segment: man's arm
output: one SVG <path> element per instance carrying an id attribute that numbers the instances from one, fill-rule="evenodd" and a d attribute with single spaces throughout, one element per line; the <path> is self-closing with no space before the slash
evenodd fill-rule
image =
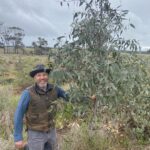
<path id="1" fill-rule="evenodd" d="M 56 87 L 57 93 L 58 98 L 60 98 L 60 97 L 64 99 L 65 101 L 69 101 L 69 94 L 65 92 L 62 88 L 58 87 Z"/>
<path id="2" fill-rule="evenodd" d="M 26 111 L 27 110 L 30 99 L 29 91 L 28 90 L 24 90 L 19 101 L 14 117 L 14 140 L 15 142 L 20 141 L 24 140 L 23 139 L 22 135 L 23 125 L 23 118 Z"/>
<path id="3" fill-rule="evenodd" d="M 64 90 L 59 87 L 57 87 L 57 90 L 58 98 L 61 97 L 66 101 L 69 101 L 69 94 L 64 91 Z M 86 100 L 86 101 L 90 99 L 94 102 L 96 102 L 96 96 L 95 95 L 89 96 L 83 97 L 85 96 L 81 97 L 81 99 Z"/>

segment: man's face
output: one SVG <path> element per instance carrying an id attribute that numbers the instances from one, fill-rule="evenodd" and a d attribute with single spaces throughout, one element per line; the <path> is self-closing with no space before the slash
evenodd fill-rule
<path id="1" fill-rule="evenodd" d="M 39 72 L 41 73 L 37 73 L 34 77 L 34 79 L 38 86 L 42 88 L 46 87 L 48 82 L 48 74 L 45 72 Z"/>

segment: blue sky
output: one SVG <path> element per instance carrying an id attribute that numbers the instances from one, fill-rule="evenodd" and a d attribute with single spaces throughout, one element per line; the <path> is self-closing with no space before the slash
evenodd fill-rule
<path id="1" fill-rule="evenodd" d="M 70 25 L 72 22 L 73 14 L 77 8 L 75 5 L 69 8 L 65 5 L 62 8 L 60 5 L 59 0 L 4 0 L 0 0 L 0 22 L 6 23 L 5 24 L 5 26 L 16 26 L 20 27 L 24 30 L 26 35 L 24 39 L 24 43 L 27 45 L 31 45 L 32 41 L 36 41 L 39 36 L 44 37 L 48 42 L 51 47 L 56 42 L 52 39 L 56 39 L 57 37 L 65 34 L 68 35 L 70 31 L 71 30 Z M 125 9 L 129 10 L 129 14 L 128 17 L 131 21 L 136 27 L 135 31 L 133 29 L 126 33 L 126 37 L 130 38 L 134 38 L 138 40 L 140 43 L 142 47 L 150 47 L 150 29 L 149 31 L 150 23 L 150 11 L 149 7 L 150 5 L 150 1 L 148 0 L 110 0 L 113 6 L 122 5 L 121 9 Z"/>

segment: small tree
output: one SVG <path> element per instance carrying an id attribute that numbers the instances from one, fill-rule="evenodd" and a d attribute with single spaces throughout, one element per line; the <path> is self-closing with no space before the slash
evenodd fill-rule
<path id="1" fill-rule="evenodd" d="M 120 55 L 120 51 L 128 49 L 136 51 L 139 48 L 136 40 L 125 40 L 121 34 L 127 29 L 124 25 L 125 17 L 128 12 L 127 10 L 119 10 L 119 7 L 114 9 L 108 0 L 90 0 L 92 1 L 79 0 L 78 3 L 81 8 L 82 6 L 83 11 L 77 12 L 74 14 L 72 26 L 72 31 L 69 36 L 72 42 L 66 41 L 65 45 L 60 45 L 61 41 L 60 37 L 57 44 L 59 55 L 61 52 L 61 57 L 56 57 L 56 61 L 64 63 L 63 64 L 71 74 L 73 73 L 72 79 L 76 81 L 79 85 L 76 87 L 81 87 L 80 91 L 91 94 L 100 91 L 103 86 L 105 86 L 106 82 L 110 85 L 111 78 L 108 73 L 109 73 L 109 69 L 113 66 L 113 69 L 117 69 L 121 63 L 122 59 Z M 115 90 L 115 85 L 111 84 L 113 90 Z M 104 91 L 102 95 L 109 93 Z M 134 27 L 134 25 L 130 24 L 131 27 Z M 105 81 L 104 85 L 101 83 Z M 97 88 L 98 84 L 100 89 Z M 86 82 L 90 79 L 90 82 Z M 114 60 L 109 60 L 111 58 Z"/>
<path id="2" fill-rule="evenodd" d="M 118 7 L 114 9 L 111 6 L 109 0 L 92 0 L 88 1 L 84 0 L 79 0 L 78 2 L 79 6 L 82 6 L 82 11 L 74 13 L 74 19 L 72 25 L 72 31 L 69 36 L 71 42 L 67 41 L 63 44 L 59 44 L 63 40 L 60 38 L 58 38 L 58 43 L 56 43 L 58 53 L 54 56 L 55 64 L 58 64 L 57 69 L 52 75 L 54 79 L 60 83 L 64 81 L 70 83 L 70 98 L 72 101 L 76 101 L 80 100 L 81 96 L 86 95 L 96 95 L 97 99 L 96 105 L 95 109 L 97 110 L 97 117 L 106 117 L 110 119 L 115 119 L 113 115 L 116 114 L 115 117 L 119 117 L 120 121 L 125 122 L 123 123 L 128 124 L 130 119 L 134 121 L 137 120 L 139 113 L 142 118 L 137 124 L 144 124 L 139 128 L 143 129 L 143 126 L 150 126 L 146 119 L 148 117 L 147 100 L 149 93 L 148 91 L 146 98 L 143 97 L 146 90 L 147 92 L 149 87 L 145 86 L 145 90 L 143 90 L 143 84 L 148 86 L 148 72 L 144 68 L 147 64 L 142 61 L 134 52 L 141 49 L 137 41 L 133 39 L 129 40 L 124 39 L 123 33 L 128 28 L 124 25 L 124 21 L 126 21 L 127 10 L 122 10 Z M 108 107 L 108 111 L 107 116 L 101 114 L 103 109 L 102 107 L 103 105 Z M 132 55 L 121 54 L 121 50 L 128 50 L 132 51 Z M 134 25 L 129 22 L 130 27 L 134 28 Z M 139 112 L 139 106 L 141 106 L 140 109 L 143 110 L 141 114 Z M 145 117 L 144 112 L 147 112 Z M 144 132 L 142 129 L 142 135 Z"/>

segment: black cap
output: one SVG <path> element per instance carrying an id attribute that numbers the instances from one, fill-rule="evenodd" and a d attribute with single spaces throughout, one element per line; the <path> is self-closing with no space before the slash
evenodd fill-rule
<path id="1" fill-rule="evenodd" d="M 44 72 L 45 72 L 49 74 L 51 70 L 52 69 L 46 68 L 43 64 L 39 64 L 34 67 L 36 68 L 32 68 L 34 69 L 29 73 L 31 77 L 34 77 L 37 73 Z"/>

